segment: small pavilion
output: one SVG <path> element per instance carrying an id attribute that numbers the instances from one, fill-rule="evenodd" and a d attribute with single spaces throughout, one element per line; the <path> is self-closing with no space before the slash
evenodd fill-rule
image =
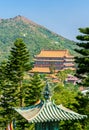
<path id="1" fill-rule="evenodd" d="M 50 96 L 50 92 L 48 87 L 48 83 L 46 87 L 45 86 L 44 96 L 45 100 L 44 101 L 40 101 L 36 104 L 32 106 L 17 108 L 14 109 L 21 115 L 30 123 L 35 123 L 35 130 L 59 130 L 59 122 L 62 120 L 77 120 L 85 118 L 87 118 L 87 115 L 82 115 L 75 112 L 67 108 L 66 108 L 62 105 L 56 105 L 52 100 L 51 102 Z"/>

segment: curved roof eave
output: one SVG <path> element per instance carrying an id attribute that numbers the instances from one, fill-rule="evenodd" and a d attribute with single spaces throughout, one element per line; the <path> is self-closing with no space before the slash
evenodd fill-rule
<path id="1" fill-rule="evenodd" d="M 75 112 L 69 109 L 68 109 L 61 105 L 57 105 L 50 101 L 45 101 L 43 102 L 38 103 L 40 104 L 35 105 L 32 107 L 18 108 L 17 110 L 15 107 L 15 110 L 27 120 L 28 120 L 29 123 L 46 122 L 54 121 L 67 120 L 73 120 L 87 118 L 87 115 L 82 115 Z"/>

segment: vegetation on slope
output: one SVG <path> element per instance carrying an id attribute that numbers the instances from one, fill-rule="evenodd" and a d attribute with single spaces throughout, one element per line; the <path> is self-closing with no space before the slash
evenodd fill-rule
<path id="1" fill-rule="evenodd" d="M 75 53 L 74 48 L 76 48 L 76 43 L 67 39 L 64 38 L 55 33 L 54 33 L 47 29 L 31 21 L 24 17 L 20 16 L 16 16 L 16 17 L 8 19 L 0 19 L 0 61 L 5 58 L 6 60 L 8 56 L 11 48 L 13 46 L 13 42 L 18 38 L 22 38 L 27 45 L 28 49 L 30 52 L 31 56 L 33 56 L 40 52 L 41 49 L 68 49 L 72 54 L 76 54 L 76 51 Z"/>

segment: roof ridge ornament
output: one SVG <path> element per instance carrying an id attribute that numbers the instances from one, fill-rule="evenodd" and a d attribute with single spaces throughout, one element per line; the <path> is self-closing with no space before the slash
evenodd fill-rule
<path id="1" fill-rule="evenodd" d="M 51 99 L 51 94 L 49 86 L 49 84 L 46 80 L 46 85 L 44 89 L 43 95 L 45 100 L 47 101 Z"/>

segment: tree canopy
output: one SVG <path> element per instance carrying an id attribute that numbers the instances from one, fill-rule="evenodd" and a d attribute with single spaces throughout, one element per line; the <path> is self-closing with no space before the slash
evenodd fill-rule
<path id="1" fill-rule="evenodd" d="M 4 127 L 8 122 L 8 121 L 12 120 L 12 119 L 14 115 L 13 116 L 13 111 L 12 107 L 15 107 L 20 106 L 20 107 L 24 105 L 24 99 L 25 91 L 26 87 L 25 86 L 26 82 L 24 78 L 25 73 L 31 68 L 30 65 L 30 59 L 29 61 L 30 56 L 26 46 L 22 39 L 17 39 L 14 43 L 13 47 L 11 49 L 9 58 L 8 58 L 7 62 L 4 63 L 4 62 L 0 65 L 0 69 L 1 71 L 0 76 L 1 74 L 0 79 L 0 87 L 1 91 L 0 106 L 1 113 L 0 114 L 0 121 L 5 123 L 3 123 Z"/>
<path id="2" fill-rule="evenodd" d="M 75 57 L 75 61 L 77 65 L 76 76 L 80 78 L 81 79 L 81 83 L 85 86 L 89 86 L 89 28 L 79 28 L 80 33 L 82 33 L 82 34 L 77 36 L 76 38 L 78 38 L 76 39 L 80 41 L 76 44 L 80 47 L 77 49 L 74 50 L 79 53 L 79 56 Z"/>

